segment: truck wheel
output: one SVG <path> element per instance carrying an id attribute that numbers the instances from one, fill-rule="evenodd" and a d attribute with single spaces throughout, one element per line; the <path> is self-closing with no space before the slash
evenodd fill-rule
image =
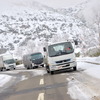
<path id="1" fill-rule="evenodd" d="M 38 66 L 34 66 L 34 68 L 38 68 Z"/>
<path id="2" fill-rule="evenodd" d="M 30 69 L 29 65 L 28 67 L 27 65 L 27 70 Z"/>
<path id="3" fill-rule="evenodd" d="M 44 67 L 44 64 L 41 66 Z"/>
<path id="4" fill-rule="evenodd" d="M 0 71 L 3 71 L 3 68 L 1 68 Z"/>
<path id="5" fill-rule="evenodd" d="M 76 71 L 77 69 L 76 65 L 74 68 L 73 66 L 73 70 Z"/>
<path id="6" fill-rule="evenodd" d="M 17 68 L 12 68 L 15 70 Z"/>
<path id="7" fill-rule="evenodd" d="M 47 73 L 50 73 L 49 69 L 48 71 L 47 69 Z"/>
<path id="8" fill-rule="evenodd" d="M 35 69 L 34 65 L 32 68 Z"/>
<path id="9" fill-rule="evenodd" d="M 37 69 L 39 66 L 36 66 Z"/>
<path id="10" fill-rule="evenodd" d="M 6 68 L 4 66 L 3 71 L 6 71 Z"/>
<path id="11" fill-rule="evenodd" d="M 54 73 L 54 71 L 51 71 L 50 74 L 53 75 Z"/>

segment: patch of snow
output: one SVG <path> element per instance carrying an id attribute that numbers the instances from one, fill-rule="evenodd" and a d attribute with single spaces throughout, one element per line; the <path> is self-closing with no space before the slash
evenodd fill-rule
<path id="1" fill-rule="evenodd" d="M 21 65 L 17 65 L 16 68 L 17 69 L 21 69 L 25 68 L 23 64 L 19 64 Z"/>
<path id="2" fill-rule="evenodd" d="M 81 52 L 81 49 L 80 48 L 76 48 L 75 51 L 75 53 L 77 53 Z"/>
<path id="3" fill-rule="evenodd" d="M 100 63 L 100 61 L 99 61 L 100 57 L 93 57 L 93 58 L 92 57 L 78 58 L 77 60 L 80 61 L 80 62 L 77 63 L 77 67 L 78 67 L 78 69 L 84 69 L 84 71 L 87 74 L 93 77 L 100 79 L 100 65 L 92 64 L 92 63 L 96 63 L 99 64 Z M 84 62 L 84 61 L 90 62 L 90 63 L 86 63 L 86 62 Z M 83 61 L 81 62 L 81 61 Z"/>
<path id="4" fill-rule="evenodd" d="M 95 63 L 100 64 L 100 57 L 80 57 L 76 59 L 78 60 L 76 61 L 85 61 Z"/>
<path id="5" fill-rule="evenodd" d="M 80 82 L 76 80 L 71 80 L 67 79 L 69 80 L 68 87 L 68 93 L 71 97 L 72 99 L 79 100 L 94 100 L 92 98 L 94 97 L 92 96 L 97 96 L 97 94 L 96 94 L 90 89 L 86 86 L 84 85 Z"/>
<path id="6" fill-rule="evenodd" d="M 46 70 L 38 70 L 36 69 L 32 71 L 33 75 L 34 76 L 38 76 L 38 75 L 42 76 L 47 73 Z"/>
<path id="7" fill-rule="evenodd" d="M 0 74 L 0 87 L 1 87 L 11 80 L 12 78 L 12 76 L 3 74 Z"/>
<path id="8" fill-rule="evenodd" d="M 24 74 L 21 79 L 21 81 L 26 80 L 28 79 Z"/>
<path id="9" fill-rule="evenodd" d="M 89 69 L 84 72 L 87 73 L 87 74 L 99 79 L 100 79 L 100 64 L 98 67 L 94 66 L 94 68 Z M 95 69 L 95 67 L 96 67 L 96 68 Z"/>

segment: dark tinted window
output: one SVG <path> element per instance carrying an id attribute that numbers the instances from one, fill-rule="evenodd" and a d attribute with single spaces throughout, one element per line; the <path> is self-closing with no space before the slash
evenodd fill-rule
<path id="1" fill-rule="evenodd" d="M 43 58 L 42 54 L 41 53 L 37 53 L 35 54 L 31 54 L 31 59 L 38 59 Z"/>

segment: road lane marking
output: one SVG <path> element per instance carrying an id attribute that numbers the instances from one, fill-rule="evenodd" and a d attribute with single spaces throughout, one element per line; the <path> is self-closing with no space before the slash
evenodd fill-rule
<path id="1" fill-rule="evenodd" d="M 44 93 L 40 93 L 37 100 L 44 100 Z"/>
<path id="2" fill-rule="evenodd" d="M 40 79 L 40 85 L 43 85 L 44 83 L 44 79 Z"/>

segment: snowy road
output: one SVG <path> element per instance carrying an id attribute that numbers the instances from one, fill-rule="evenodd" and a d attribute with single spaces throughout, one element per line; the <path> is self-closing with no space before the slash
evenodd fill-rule
<path id="1" fill-rule="evenodd" d="M 99 100 L 100 98 L 100 90 L 99 86 L 100 80 L 100 65 L 97 65 L 78 61 L 77 66 L 78 64 L 78 70 L 76 71 L 68 70 L 65 72 L 58 72 L 53 75 L 50 75 L 46 73 L 45 68 L 41 68 L 30 70 L 26 70 L 23 66 L 23 65 L 17 67 L 17 70 L 4 72 L 0 72 L 0 94 L 0 100 L 33 100 L 34 97 L 34 100 Z M 7 98 L 8 97 L 10 98 Z"/>

